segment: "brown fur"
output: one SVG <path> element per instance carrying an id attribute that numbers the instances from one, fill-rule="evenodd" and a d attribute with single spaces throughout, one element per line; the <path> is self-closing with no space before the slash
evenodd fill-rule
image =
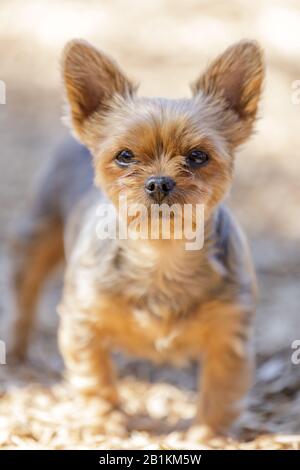
<path id="1" fill-rule="evenodd" d="M 235 149 L 249 137 L 254 124 L 263 76 L 261 51 L 255 42 L 244 41 L 227 49 L 193 85 L 193 98 L 173 100 L 139 97 L 134 86 L 113 61 L 84 41 L 72 41 L 65 49 L 63 60 L 63 73 L 70 110 L 70 120 L 76 136 L 92 153 L 96 184 L 104 193 L 86 192 L 77 208 L 60 218 L 66 226 L 67 266 L 63 299 L 59 309 L 61 320 L 59 339 L 69 380 L 88 396 L 102 396 L 116 406 L 118 396 L 109 356 L 110 350 L 120 348 L 138 356 L 147 357 L 157 361 L 174 361 L 178 363 L 194 358 L 203 361 L 202 384 L 196 421 L 212 432 L 223 432 L 239 411 L 239 403 L 250 383 L 252 357 L 249 347 L 252 318 L 255 306 L 255 284 L 251 261 L 243 234 L 222 202 L 231 185 Z M 176 182 L 175 190 L 165 199 L 168 204 L 202 203 L 205 207 L 205 241 L 203 250 L 185 251 L 184 240 L 98 240 L 95 233 L 97 205 L 100 199 L 117 207 L 119 194 L 126 194 L 129 202 L 142 203 L 150 208 L 151 202 L 144 190 L 145 180 L 152 175 L 171 176 Z M 209 164 L 194 171 L 185 166 L 185 156 L 193 148 L 200 148 L 210 155 Z M 136 163 L 125 169 L 115 165 L 115 155 L 123 149 L 130 149 L 136 157 Z"/>
<path id="2" fill-rule="evenodd" d="M 14 334 L 14 358 L 20 360 L 24 359 L 27 350 L 39 293 L 50 272 L 63 257 L 63 246 L 62 227 L 58 220 L 53 223 L 49 226 L 36 227 L 35 231 L 29 238 L 25 237 L 15 238 L 11 245 L 11 250 L 14 260 L 14 269 L 12 273 L 12 280 L 13 288 L 16 294 L 14 299 L 19 313 L 16 318 L 13 326 Z"/>

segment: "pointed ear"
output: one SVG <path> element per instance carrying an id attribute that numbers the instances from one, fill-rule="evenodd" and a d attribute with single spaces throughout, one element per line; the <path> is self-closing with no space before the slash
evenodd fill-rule
<path id="1" fill-rule="evenodd" d="M 262 52 L 258 44 L 254 41 L 245 40 L 231 46 L 210 65 L 205 72 L 192 86 L 195 95 L 201 93 L 212 98 L 220 103 L 225 112 L 227 111 L 226 121 L 229 128 L 224 130 L 227 137 L 234 147 L 238 145 L 248 138 L 252 131 L 253 124 L 255 120 L 264 76 L 264 68 Z"/>
<path id="2" fill-rule="evenodd" d="M 132 95 L 134 91 L 134 86 L 121 71 L 115 62 L 99 51 L 87 42 L 82 40 L 73 40 L 68 43 L 64 49 L 62 61 L 63 77 L 68 102 L 70 106 L 72 126 L 78 137 L 81 138 L 84 133 L 87 122 L 96 111 L 103 112 L 109 108 L 109 103 L 115 95 L 120 95 L 124 97 Z"/>

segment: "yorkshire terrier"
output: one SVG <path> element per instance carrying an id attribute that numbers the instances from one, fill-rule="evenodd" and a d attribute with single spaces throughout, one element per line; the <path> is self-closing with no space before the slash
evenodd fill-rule
<path id="1" fill-rule="evenodd" d="M 74 40 L 67 45 L 63 54 L 63 76 L 69 110 L 68 117 L 75 136 L 81 143 L 72 140 L 63 145 L 44 173 L 28 214 L 13 244 L 16 261 L 13 276 L 18 315 L 16 320 L 14 354 L 21 359 L 25 356 L 38 293 L 50 270 L 64 257 L 67 263 L 62 301 L 59 307 L 60 320 L 59 343 L 66 367 L 66 377 L 83 396 L 107 400 L 114 407 L 120 403 L 109 352 L 117 349 L 157 361 L 173 361 L 178 364 L 191 359 L 201 361 L 201 386 L 195 423 L 208 434 L 224 433 L 240 411 L 242 400 L 250 385 L 253 360 L 250 343 L 255 304 L 255 277 L 245 237 L 223 201 L 231 186 L 235 151 L 252 133 L 260 97 L 264 73 L 262 53 L 256 42 L 244 40 L 226 49 L 192 85 L 192 98 L 179 99 L 147 98 L 138 96 L 136 87 L 108 56 L 82 40 Z M 120 195 L 126 196 L 128 204 L 142 203 L 149 211 L 153 204 L 179 205 L 200 204 L 204 206 L 204 243 L 202 249 L 187 250 L 184 237 L 128 238 L 115 237 L 100 239 L 97 233 L 99 203 L 109 204 L 111 213 L 117 213 Z"/>

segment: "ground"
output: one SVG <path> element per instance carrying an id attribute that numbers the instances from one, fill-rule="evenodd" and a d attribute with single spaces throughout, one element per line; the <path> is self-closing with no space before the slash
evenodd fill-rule
<path id="1" fill-rule="evenodd" d="M 267 75 L 256 136 L 237 155 L 234 187 L 228 200 L 249 236 L 259 281 L 260 295 L 257 314 L 255 342 L 257 354 L 257 367 L 255 383 L 248 398 L 248 407 L 228 439 L 216 439 L 208 445 L 214 448 L 229 448 L 300 449 L 300 365 L 291 364 L 292 342 L 300 337 L 300 260 L 299 237 L 300 233 L 299 200 L 300 143 L 299 122 L 300 105 L 293 98 L 294 83 L 300 79 L 299 0 L 210 2 L 191 0 L 184 2 L 177 0 L 130 1 L 130 7 L 124 9 L 124 1 L 73 1 L 30 1 L 2 0 L 0 10 L 1 64 L 0 79 L 6 83 L 6 105 L 0 104 L 1 155 L 0 160 L 0 329 L 0 339 L 10 343 L 6 328 L 11 322 L 12 312 L 7 293 L 7 259 L 5 248 L 11 225 L 24 209 L 36 170 L 50 157 L 53 149 L 67 133 L 60 120 L 62 104 L 58 62 L 64 42 L 73 37 L 83 36 L 116 57 L 132 77 L 141 82 L 141 94 L 180 96 L 188 93 L 187 84 L 194 80 L 210 58 L 231 43 L 244 37 L 256 38 L 261 44 L 266 53 Z M 39 321 L 31 343 L 29 362 L 22 366 L 0 365 L 0 448 L 103 448 L 107 449 L 124 448 L 204 448 L 204 444 L 185 440 L 185 430 L 195 410 L 196 366 L 181 370 L 167 367 L 161 368 L 129 358 L 117 356 L 122 403 L 129 416 L 130 431 L 124 434 L 118 422 L 119 415 L 106 415 L 104 410 L 103 429 L 95 429 L 90 425 L 93 409 L 87 409 L 62 382 L 62 366 L 56 343 L 57 318 L 55 308 L 60 293 L 61 273 L 56 273 L 49 282 L 39 308 Z"/>

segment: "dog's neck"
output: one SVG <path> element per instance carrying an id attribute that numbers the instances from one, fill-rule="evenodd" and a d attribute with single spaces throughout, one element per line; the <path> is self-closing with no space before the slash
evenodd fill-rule
<path id="1" fill-rule="evenodd" d="M 172 318 L 178 314 L 183 314 L 188 312 L 196 302 L 209 296 L 209 291 L 220 282 L 222 274 L 214 263 L 215 246 L 217 241 L 217 236 L 215 217 L 211 217 L 205 224 L 205 234 L 203 247 L 199 250 L 187 250 L 185 246 L 185 240 L 119 240 L 120 250 L 118 254 L 122 275 L 122 291 L 133 301 L 159 318 Z"/>

